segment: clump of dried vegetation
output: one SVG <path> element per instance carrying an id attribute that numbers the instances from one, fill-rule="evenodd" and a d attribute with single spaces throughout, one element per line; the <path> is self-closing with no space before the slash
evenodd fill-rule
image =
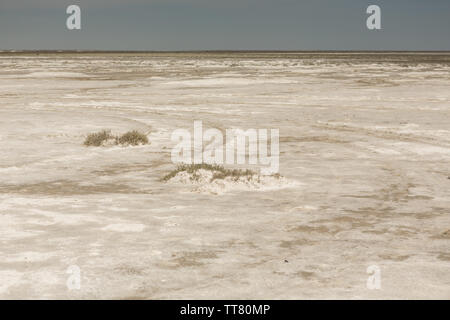
<path id="1" fill-rule="evenodd" d="M 102 131 L 94 133 L 88 134 L 84 142 L 85 147 L 86 146 L 101 146 L 109 140 L 114 139 L 116 138 L 112 135 L 110 130 L 102 130 Z"/>
<path id="2" fill-rule="evenodd" d="M 198 170 L 206 170 L 214 172 L 211 181 L 219 179 L 225 179 L 229 177 L 236 181 L 243 177 L 249 180 L 253 178 L 257 174 L 253 171 L 248 169 L 244 170 L 238 169 L 227 169 L 220 165 L 216 165 L 203 163 L 199 164 L 182 164 L 161 179 L 164 181 L 168 181 L 174 177 L 181 172 L 185 172 L 192 175 L 192 179 L 195 180 L 200 177 Z"/>
<path id="3" fill-rule="evenodd" d="M 148 139 L 146 135 L 136 130 L 134 130 L 126 133 L 119 137 L 117 137 L 117 143 L 120 144 L 129 145 L 133 145 L 148 144 Z"/>
<path id="4" fill-rule="evenodd" d="M 95 133 L 88 134 L 84 142 L 84 146 L 97 146 L 95 147 L 103 146 L 109 143 L 115 145 L 131 145 L 135 146 L 150 143 L 146 135 L 136 130 L 130 131 L 120 136 L 116 136 L 112 134 L 110 130 L 103 130 Z"/>

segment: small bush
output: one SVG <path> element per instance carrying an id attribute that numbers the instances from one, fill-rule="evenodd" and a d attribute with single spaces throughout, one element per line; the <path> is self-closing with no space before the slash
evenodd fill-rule
<path id="1" fill-rule="evenodd" d="M 142 133 L 135 130 L 126 133 L 121 136 L 116 138 L 116 143 L 118 144 L 133 145 L 148 144 L 148 139 L 146 135 Z"/>
<path id="2" fill-rule="evenodd" d="M 115 139 L 115 137 L 111 134 L 110 130 L 104 130 L 96 133 L 92 133 L 87 136 L 84 142 L 85 147 L 86 146 L 100 146 L 104 143 L 110 139 Z"/>
<path id="3" fill-rule="evenodd" d="M 105 143 L 109 141 L 113 144 L 118 145 L 118 144 L 127 145 L 134 145 L 147 144 L 149 143 L 148 139 L 146 135 L 135 130 L 126 133 L 120 136 L 116 136 L 112 135 L 110 130 L 105 130 L 98 132 L 89 134 L 86 138 L 84 142 L 84 146 L 100 146 L 105 145 Z"/>

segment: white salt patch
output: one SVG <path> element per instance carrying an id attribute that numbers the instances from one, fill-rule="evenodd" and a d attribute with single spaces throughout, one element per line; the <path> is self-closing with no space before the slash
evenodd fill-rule
<path id="1" fill-rule="evenodd" d="M 19 77 L 28 78 L 65 78 L 82 77 L 86 77 L 87 75 L 82 73 L 68 72 L 33 72 L 26 75 L 23 75 Z"/>
<path id="2" fill-rule="evenodd" d="M 1 229 L 0 230 L 0 234 L 1 232 L 0 239 L 2 241 L 17 240 L 29 237 L 32 237 L 40 234 L 42 232 L 36 231 L 25 231 L 15 230 L 7 229 L 9 230 Z"/>
<path id="3" fill-rule="evenodd" d="M 15 271 L 16 270 L 1 270 L 0 273 L 0 294 L 4 294 L 8 292 L 9 288 L 10 287 L 16 285 L 20 285 L 22 282 L 23 273 Z"/>
<path id="4" fill-rule="evenodd" d="M 24 238 L 29 237 L 35 236 L 41 233 L 41 231 L 33 230 L 24 230 L 22 225 L 23 221 L 23 217 L 18 217 L 12 214 L 8 214 L 5 211 L 0 214 L 0 241 L 16 240 Z"/>
<path id="5" fill-rule="evenodd" d="M 371 151 L 381 154 L 392 155 L 398 155 L 402 154 L 402 153 L 393 149 L 386 148 L 382 147 L 367 145 L 363 146 Z"/>
<path id="6" fill-rule="evenodd" d="M 22 168 L 15 166 L 12 166 L 8 167 L 0 168 L 0 173 L 5 173 L 9 172 L 13 171 L 11 172 L 16 172 L 20 170 Z"/>
<path id="7" fill-rule="evenodd" d="M 38 262 L 45 261 L 49 259 L 54 256 L 54 253 L 48 252 L 45 253 L 41 252 L 27 251 L 29 252 L 23 252 L 15 254 L 5 258 L 6 261 L 11 262 L 21 262 L 25 261 L 30 262 Z"/>
<path id="8" fill-rule="evenodd" d="M 315 206 L 305 205 L 303 206 L 298 206 L 293 208 L 292 210 L 318 210 L 319 208 Z"/>
<path id="9" fill-rule="evenodd" d="M 118 207 L 113 207 L 107 206 L 109 207 L 103 207 L 102 205 L 102 209 L 105 209 L 116 212 L 128 212 L 129 210 L 128 208 Z"/>
<path id="10" fill-rule="evenodd" d="M 102 221 L 101 217 L 95 217 L 85 214 L 78 214 L 65 212 L 65 213 L 61 212 L 44 210 L 38 209 L 32 209 L 27 212 L 22 213 L 25 215 L 30 215 L 40 217 L 45 217 L 49 219 L 48 225 L 54 224 L 73 225 L 81 225 L 89 222 L 93 223 L 97 223 Z"/>
<path id="11" fill-rule="evenodd" d="M 285 79 L 273 79 L 265 78 L 267 79 L 244 78 L 231 78 L 233 77 L 224 78 L 214 77 L 216 78 L 196 79 L 191 79 L 175 81 L 169 81 L 164 84 L 171 85 L 189 87 L 195 87 L 200 86 L 204 87 L 213 86 L 224 86 L 229 85 L 234 86 L 256 84 L 267 84 L 271 83 L 278 84 L 284 84 L 297 83 L 297 81 Z"/>
<path id="12" fill-rule="evenodd" d="M 141 224 L 126 224 L 120 223 L 122 224 L 111 224 L 101 229 L 104 231 L 124 232 L 142 232 L 146 227 L 145 225 Z"/>
<path id="13" fill-rule="evenodd" d="M 415 152 L 421 155 L 437 154 L 441 154 L 450 155 L 450 148 L 446 148 L 434 146 L 427 146 L 425 147 L 418 147 L 413 149 Z"/>
<path id="14" fill-rule="evenodd" d="M 435 154 L 446 155 L 450 155 L 450 148 L 435 146 L 426 145 L 422 144 L 405 142 L 393 142 L 395 143 L 391 143 L 391 145 L 405 151 L 415 153 L 421 155 L 430 155 Z"/>

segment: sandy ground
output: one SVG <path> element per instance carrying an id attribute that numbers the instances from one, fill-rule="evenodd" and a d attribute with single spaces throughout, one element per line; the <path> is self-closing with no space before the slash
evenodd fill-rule
<path id="1" fill-rule="evenodd" d="M 0 54 L 0 298 L 115 299 L 219 298 L 296 299 L 341 299 L 450 298 L 450 55 L 288 54 L 241 53 L 187 54 Z M 229 190 L 221 195 L 193 192 L 187 184 L 163 183 L 159 179 L 174 168 L 170 158 L 172 130 L 180 128 L 192 129 L 194 120 L 201 120 L 206 128 L 278 128 L 280 132 L 280 175 L 296 183 L 290 187 L 266 190 Z M 148 133 L 151 144 L 145 146 L 88 148 L 82 145 L 86 134 L 106 128 L 119 133 L 134 129 Z M 381 270 L 381 289 L 367 289 L 368 267 L 375 265 Z M 68 290 L 69 266 L 81 268 L 80 290 Z"/>

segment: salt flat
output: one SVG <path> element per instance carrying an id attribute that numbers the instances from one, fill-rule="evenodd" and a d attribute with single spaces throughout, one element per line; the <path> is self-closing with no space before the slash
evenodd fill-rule
<path id="1" fill-rule="evenodd" d="M 219 298 L 296 299 L 303 298 L 388 299 L 450 298 L 450 54 L 249 53 L 118 53 L 0 54 L 0 298 L 115 299 Z M 232 190 L 219 194 L 195 192 L 187 185 L 162 182 L 161 178 L 176 166 L 171 162 L 171 133 L 178 128 L 192 129 L 194 120 L 201 120 L 207 128 L 276 128 L 280 130 L 280 174 L 294 184 L 282 189 Z M 84 147 L 86 134 L 104 129 L 122 132 L 135 129 L 147 133 L 151 144 L 133 147 Z M 368 266 L 377 266 L 381 272 L 381 290 L 367 289 Z M 82 280 L 80 290 L 68 290 L 69 266 L 79 266 Z"/>

